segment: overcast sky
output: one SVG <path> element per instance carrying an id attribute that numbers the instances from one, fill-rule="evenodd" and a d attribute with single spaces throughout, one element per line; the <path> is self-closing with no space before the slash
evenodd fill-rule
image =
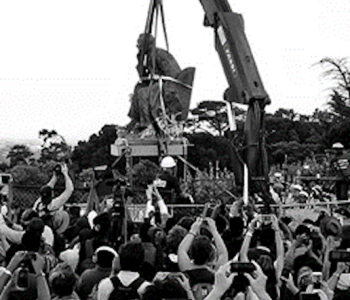
<path id="1" fill-rule="evenodd" d="M 148 0 L 95 0 L 62 0 L 58 1 L 42 0 L 2 0 L 0 4 L 0 102 L 0 138 L 37 138 L 39 130 L 44 128 L 56 130 L 71 142 L 88 139 L 91 134 L 96 133 L 105 124 L 124 124 L 128 122 L 129 97 L 138 78 L 136 70 L 136 42 L 139 34 L 143 32 L 149 4 Z M 322 68 L 312 66 L 324 57 L 340 58 L 349 56 L 350 0 L 296 0 L 292 1 L 270 0 L 230 0 L 232 10 L 243 14 L 247 36 L 262 79 L 272 101 L 267 111 L 272 112 L 279 108 L 291 108 L 300 113 L 311 114 L 316 107 L 325 108 L 330 83 L 321 78 Z M 218 56 L 214 48 L 212 29 L 203 27 L 204 12 L 198 0 L 163 0 L 171 53 L 176 57 L 182 68 L 193 66 L 197 69 L 192 98 L 192 107 L 201 100 L 212 99 L 221 99 L 227 84 Z M 158 45 L 164 46 L 163 40 Z"/>

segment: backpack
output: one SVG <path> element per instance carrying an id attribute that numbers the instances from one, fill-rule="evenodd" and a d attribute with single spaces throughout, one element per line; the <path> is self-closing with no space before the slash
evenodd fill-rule
<path id="1" fill-rule="evenodd" d="M 192 287 L 192 291 L 195 299 L 197 300 L 201 300 L 205 299 L 213 288 L 213 285 L 209 283 L 197 283 Z"/>
<path id="2" fill-rule="evenodd" d="M 110 295 L 108 299 L 109 300 L 125 300 L 140 299 L 140 297 L 137 291 L 140 286 L 145 282 L 145 279 L 144 279 L 140 277 L 135 280 L 128 286 L 127 287 L 122 284 L 117 276 L 114 276 L 110 279 L 113 285 L 114 289 Z"/>

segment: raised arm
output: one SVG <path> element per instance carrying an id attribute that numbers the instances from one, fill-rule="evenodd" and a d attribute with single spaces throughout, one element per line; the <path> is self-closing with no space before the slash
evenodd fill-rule
<path id="1" fill-rule="evenodd" d="M 51 300 L 51 297 L 49 288 L 45 275 L 43 271 L 45 262 L 42 256 L 37 253 L 35 253 L 35 257 L 36 258 L 31 261 L 34 269 L 35 271 L 36 284 L 37 286 L 38 300 Z"/>
<path id="2" fill-rule="evenodd" d="M 228 252 L 225 244 L 217 229 L 215 222 L 212 218 L 207 218 L 204 220 L 206 220 L 209 226 L 211 233 L 212 233 L 217 252 L 218 257 L 216 262 L 215 269 L 216 269 L 227 262 L 228 260 Z"/>
<path id="3" fill-rule="evenodd" d="M 276 216 L 274 216 L 272 226 L 275 232 L 275 238 L 277 255 L 276 264 L 275 269 L 276 267 L 276 278 L 280 278 L 282 274 L 282 272 L 284 265 L 284 250 L 283 241 L 281 235 L 281 229 L 280 231 L 278 220 Z"/>
<path id="4" fill-rule="evenodd" d="M 240 253 L 239 252 L 241 262 L 248 262 L 248 252 L 250 245 L 251 239 L 255 229 L 255 225 L 258 220 L 258 217 L 256 217 L 249 223 L 248 228 L 248 230 L 246 231 L 244 240 L 241 246 Z"/>
<path id="5" fill-rule="evenodd" d="M 65 179 L 65 189 L 63 193 L 59 196 L 53 199 L 50 205 L 52 210 L 58 209 L 64 205 L 68 200 L 72 194 L 74 189 L 73 183 L 69 175 L 68 171 L 68 167 L 64 164 L 61 169 Z"/>
<path id="6" fill-rule="evenodd" d="M 193 241 L 194 237 L 198 235 L 203 219 L 201 218 L 197 218 L 197 219 L 192 225 L 191 229 L 182 241 L 179 246 L 177 256 L 178 254 L 178 265 L 181 272 L 192 269 L 194 266 L 189 257 L 188 252 Z"/>

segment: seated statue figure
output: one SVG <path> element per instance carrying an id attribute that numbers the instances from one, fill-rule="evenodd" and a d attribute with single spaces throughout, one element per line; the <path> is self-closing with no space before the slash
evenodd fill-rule
<path id="1" fill-rule="evenodd" d="M 181 70 L 174 57 L 167 51 L 155 46 L 155 40 L 151 34 L 141 34 L 138 40 L 138 60 L 139 62 L 137 67 L 141 80 L 135 87 L 132 98 L 130 110 L 128 115 L 132 120 L 128 127 L 131 130 L 136 130 L 141 131 L 154 123 L 157 119 L 165 117 L 164 114 L 169 118 L 177 121 L 186 120 L 189 107 L 195 70 L 194 68 L 188 68 Z M 158 80 L 152 81 L 148 79 L 151 74 L 165 77 L 161 88 Z M 160 94 L 161 92 L 164 106 L 162 106 Z"/>

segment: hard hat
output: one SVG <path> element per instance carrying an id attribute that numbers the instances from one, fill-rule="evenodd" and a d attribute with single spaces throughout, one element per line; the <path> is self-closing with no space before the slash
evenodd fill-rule
<path id="1" fill-rule="evenodd" d="M 332 145 L 333 150 L 334 149 L 342 149 L 345 147 L 340 143 L 338 142 Z"/>
<path id="2" fill-rule="evenodd" d="M 171 168 L 176 166 L 176 163 L 174 159 L 170 156 L 167 156 L 163 158 L 160 164 L 161 167 L 164 168 Z"/>
<path id="3" fill-rule="evenodd" d="M 274 177 L 278 177 L 278 178 L 282 177 L 282 174 L 279 172 L 275 172 L 274 175 Z"/>

